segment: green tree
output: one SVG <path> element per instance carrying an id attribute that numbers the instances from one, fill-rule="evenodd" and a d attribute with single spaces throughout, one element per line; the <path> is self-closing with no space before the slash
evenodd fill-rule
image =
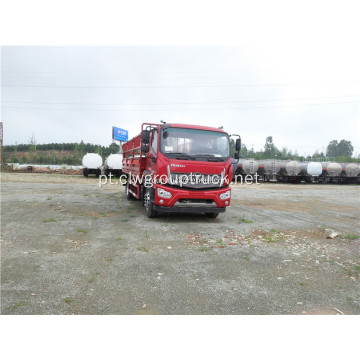
<path id="1" fill-rule="evenodd" d="M 233 138 L 231 138 L 230 141 L 230 151 L 231 157 L 234 157 L 235 151 L 235 142 Z"/>
<path id="2" fill-rule="evenodd" d="M 268 157 L 274 158 L 278 151 L 275 146 L 273 140 L 272 136 L 268 136 L 266 139 L 266 142 L 264 148 L 264 154 L 263 154 L 265 158 Z"/>
<path id="3" fill-rule="evenodd" d="M 19 159 L 14 155 L 12 155 L 11 158 L 11 162 L 14 163 L 19 163 Z"/>
<path id="4" fill-rule="evenodd" d="M 353 153 L 353 147 L 351 141 L 348 141 L 343 139 L 343 140 L 340 141 L 337 148 L 337 156 L 351 157 Z"/>
<path id="5" fill-rule="evenodd" d="M 36 141 L 34 132 L 32 136 L 29 140 L 29 151 L 32 152 L 36 151 Z"/>
<path id="6" fill-rule="evenodd" d="M 247 148 L 245 144 L 242 144 L 240 154 L 241 158 L 246 158 L 248 156 L 248 152 Z"/>
<path id="7" fill-rule="evenodd" d="M 351 141 L 346 140 L 342 139 L 339 143 L 337 140 L 333 140 L 329 142 L 328 147 L 327 145 L 326 155 L 330 157 L 347 157 L 351 158 L 351 157 L 353 153 L 353 147 Z"/>
<path id="8" fill-rule="evenodd" d="M 333 140 L 331 141 L 330 141 L 327 147 L 326 151 L 326 155 L 329 157 L 335 157 L 337 156 L 337 152 L 338 142 L 337 140 Z"/>

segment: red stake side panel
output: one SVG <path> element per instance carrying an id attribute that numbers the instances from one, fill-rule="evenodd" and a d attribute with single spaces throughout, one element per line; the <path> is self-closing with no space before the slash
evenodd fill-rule
<path id="1" fill-rule="evenodd" d="M 141 133 L 136 136 L 130 140 L 123 144 L 122 149 L 123 147 L 123 170 L 122 168 L 123 173 L 128 174 L 130 173 L 136 176 L 137 174 L 140 178 L 144 172 L 146 165 L 146 161 L 147 159 L 144 153 L 143 155 L 141 150 L 142 142 L 142 130 L 147 127 L 156 127 L 160 126 L 159 124 L 143 123 L 141 129 Z"/>
<path id="2" fill-rule="evenodd" d="M 139 135 L 130 140 L 123 145 L 123 173 L 127 174 L 131 173 L 135 175 L 141 175 L 145 167 L 146 163 L 146 158 L 141 155 L 141 133 Z"/>

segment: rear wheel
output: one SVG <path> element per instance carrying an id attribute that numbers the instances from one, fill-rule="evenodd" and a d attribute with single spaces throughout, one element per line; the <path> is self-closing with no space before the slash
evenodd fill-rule
<path id="1" fill-rule="evenodd" d="M 210 218 L 215 218 L 220 214 L 218 213 L 205 213 L 206 216 Z"/>
<path id="2" fill-rule="evenodd" d="M 83 173 L 84 176 L 87 177 L 88 177 L 88 169 L 84 168 Z"/>
<path id="3" fill-rule="evenodd" d="M 146 188 L 143 201 L 145 209 L 146 209 L 148 219 L 149 218 L 153 218 L 157 216 L 157 212 L 158 211 L 154 210 L 154 190 L 151 188 Z"/>

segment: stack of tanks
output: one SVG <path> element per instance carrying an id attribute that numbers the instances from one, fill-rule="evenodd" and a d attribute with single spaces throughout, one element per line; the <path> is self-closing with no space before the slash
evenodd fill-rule
<path id="1" fill-rule="evenodd" d="M 95 153 L 87 153 L 82 160 L 82 164 L 84 167 L 83 174 L 86 178 L 89 174 L 93 174 L 98 177 L 103 173 L 107 176 L 110 174 L 121 177 L 122 171 L 122 162 L 123 158 L 122 154 L 110 154 L 106 159 L 103 166 L 103 159 L 99 154 Z"/>
<path id="2" fill-rule="evenodd" d="M 266 159 L 262 160 L 248 159 L 240 159 L 237 164 L 233 160 L 233 178 L 238 175 L 246 176 L 247 175 L 254 175 L 257 173 L 262 181 L 266 181 L 275 180 L 281 182 L 299 182 L 304 181 L 308 183 L 315 181 L 322 183 L 360 183 L 360 167 L 358 163 L 348 163 L 326 162 L 301 162 L 294 160 L 288 160 Z"/>

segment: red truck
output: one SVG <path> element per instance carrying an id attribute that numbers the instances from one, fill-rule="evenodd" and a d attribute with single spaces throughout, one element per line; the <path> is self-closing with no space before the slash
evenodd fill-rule
<path id="1" fill-rule="evenodd" d="M 220 128 L 182 124 L 172 124 L 165 123 L 159 124 L 143 123 L 140 134 L 123 144 L 123 173 L 126 177 L 126 195 L 128 200 L 135 199 L 143 200 L 143 204 L 149 218 L 155 217 L 159 212 L 176 212 L 205 213 L 208 217 L 216 218 L 220 212 L 225 212 L 226 207 L 230 205 L 231 192 L 230 185 L 233 169 L 230 156 L 230 136 Z M 233 135 L 238 137 L 235 144 L 235 158 L 239 159 L 239 153 L 241 145 L 240 135 Z"/>

